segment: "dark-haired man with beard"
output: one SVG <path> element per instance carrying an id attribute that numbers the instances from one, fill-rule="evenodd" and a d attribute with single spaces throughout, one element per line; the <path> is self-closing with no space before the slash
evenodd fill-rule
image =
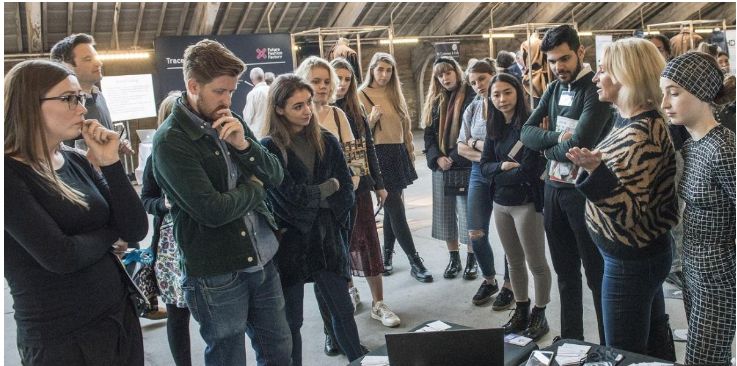
<path id="1" fill-rule="evenodd" d="M 612 110 L 609 104 L 599 101 L 596 87 L 592 80 L 594 73 L 589 66 L 583 64 L 585 49 L 580 43 L 576 30 L 566 24 L 549 30 L 543 38 L 541 49 L 546 54 L 549 65 L 557 79 L 548 86 L 537 107 L 522 128 L 521 139 L 525 146 L 543 153 L 548 160 L 544 205 L 544 223 L 554 269 L 557 275 L 561 302 L 561 337 L 584 340 L 581 263 L 586 274 L 587 283 L 592 292 L 598 326 L 600 343 L 605 345 L 605 340 L 601 315 L 601 290 L 603 271 L 603 260 L 588 233 L 585 222 L 585 197 L 574 188 L 578 170 L 565 155 L 571 147 L 592 148 L 607 134 L 612 122 Z"/>

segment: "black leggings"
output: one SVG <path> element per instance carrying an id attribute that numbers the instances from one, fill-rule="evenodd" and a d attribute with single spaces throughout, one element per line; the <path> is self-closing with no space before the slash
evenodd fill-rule
<path id="1" fill-rule="evenodd" d="M 166 304 L 167 314 L 167 332 L 169 345 L 174 361 L 177 366 L 191 366 L 191 358 L 190 341 L 189 326 L 190 312 L 188 308 L 180 308 L 172 304 Z"/>
<path id="2" fill-rule="evenodd" d="M 398 241 L 405 254 L 409 256 L 415 253 L 416 249 L 413 240 L 406 218 L 404 203 L 402 199 L 402 190 L 397 191 L 389 191 L 384 206 L 384 219 L 383 223 L 384 243 L 385 250 L 393 250 L 395 241 Z"/>

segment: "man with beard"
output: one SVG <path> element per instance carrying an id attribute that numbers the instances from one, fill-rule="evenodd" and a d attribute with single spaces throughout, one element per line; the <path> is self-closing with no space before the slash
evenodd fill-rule
<path id="1" fill-rule="evenodd" d="M 594 73 L 588 66 L 582 64 L 585 51 L 579 40 L 576 30 L 566 24 L 550 29 L 544 36 L 541 47 L 556 78 L 545 91 L 537 107 L 522 128 L 521 139 L 525 146 L 541 152 L 548 160 L 544 199 L 544 224 L 553 266 L 557 274 L 561 303 L 561 337 L 584 340 L 581 267 L 583 263 L 588 285 L 592 292 L 598 325 L 600 343 L 605 344 L 601 312 L 601 288 L 603 272 L 603 260 L 588 233 L 585 222 L 585 197 L 575 189 L 574 185 L 579 168 L 571 163 L 565 155 L 571 147 L 576 147 L 592 149 L 607 133 L 612 123 L 612 110 L 609 104 L 599 101 L 596 87 L 592 80 Z"/>
<path id="2" fill-rule="evenodd" d="M 206 39 L 188 47 L 184 54 L 183 69 L 186 91 L 175 104 L 171 113 L 158 130 L 154 138 L 152 157 L 154 176 L 170 203 L 176 241 L 180 246 L 183 273 L 182 286 L 187 304 L 193 316 L 200 324 L 200 332 L 207 345 L 205 352 L 205 365 L 246 365 L 245 333 L 251 338 L 259 365 L 289 365 L 292 343 L 285 313 L 285 304 L 279 277 L 272 260 L 279 246 L 272 230 L 277 229 L 273 216 L 265 202 L 265 188 L 279 186 L 283 177 L 283 171 L 277 158 L 258 143 L 241 118 L 230 110 L 232 96 L 246 65 L 220 43 Z"/>
<path id="3" fill-rule="evenodd" d="M 50 51 L 50 58 L 54 61 L 62 63 L 75 72 L 83 92 L 91 97 L 86 99 L 85 106 L 88 112 L 84 114 L 87 119 L 97 119 L 104 127 L 113 130 L 112 119 L 105 99 L 96 84 L 100 82 L 103 76 L 102 71 L 103 64 L 96 51 L 94 38 L 89 34 L 80 33 L 68 36 L 56 43 Z M 128 140 L 122 138 L 119 148 L 121 154 L 132 155 L 133 151 Z M 70 146 L 74 146 L 74 140 L 64 142 Z"/>

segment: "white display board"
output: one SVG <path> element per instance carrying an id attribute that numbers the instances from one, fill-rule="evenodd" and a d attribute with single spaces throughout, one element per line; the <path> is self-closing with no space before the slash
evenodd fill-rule
<path id="1" fill-rule="evenodd" d="M 139 75 L 105 76 L 101 81 L 101 88 L 105 98 L 113 122 L 131 120 L 156 116 L 156 110 L 154 92 L 152 78 L 152 74 L 139 74 Z"/>
<path id="2" fill-rule="evenodd" d="M 595 35 L 595 41 L 596 61 L 596 65 L 592 65 L 592 70 L 597 70 L 603 56 L 603 52 L 606 46 L 612 43 L 613 39 L 612 35 Z"/>

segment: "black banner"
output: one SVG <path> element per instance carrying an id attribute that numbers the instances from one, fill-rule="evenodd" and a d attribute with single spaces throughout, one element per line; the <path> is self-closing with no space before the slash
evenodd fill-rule
<path id="1" fill-rule="evenodd" d="M 294 68 L 292 57 L 290 35 L 286 33 L 279 33 L 275 34 L 261 34 L 218 36 L 186 36 L 158 37 L 155 41 L 155 49 L 157 72 L 155 80 L 156 96 L 156 105 L 161 102 L 171 90 L 186 91 L 182 70 L 182 60 L 184 51 L 188 46 L 206 38 L 218 41 L 223 44 L 246 63 L 248 68 L 239 81 L 237 89 L 232 98 L 232 105 L 231 109 L 240 115 L 244 109 L 247 93 L 253 88 L 249 76 L 249 70 L 255 67 L 260 67 L 266 72 L 272 72 L 276 75 L 293 72 Z"/>
<path id="2" fill-rule="evenodd" d="M 436 53 L 436 58 L 443 57 L 453 58 L 457 61 L 461 60 L 460 59 L 460 41 L 454 41 L 452 42 L 441 42 L 433 43 Z"/>

